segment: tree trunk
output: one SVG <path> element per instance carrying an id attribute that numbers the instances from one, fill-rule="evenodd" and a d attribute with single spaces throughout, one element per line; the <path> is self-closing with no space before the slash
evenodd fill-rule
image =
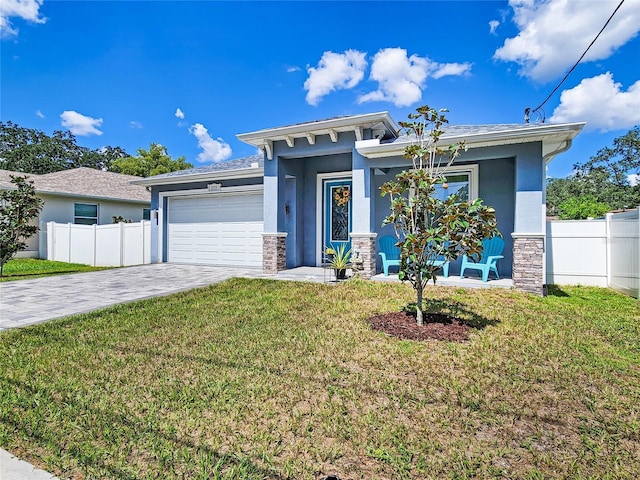
<path id="1" fill-rule="evenodd" d="M 423 289 L 422 282 L 419 282 L 416 286 L 417 297 L 416 308 L 416 320 L 417 324 L 421 326 L 424 324 L 422 307 L 423 309 Z"/>

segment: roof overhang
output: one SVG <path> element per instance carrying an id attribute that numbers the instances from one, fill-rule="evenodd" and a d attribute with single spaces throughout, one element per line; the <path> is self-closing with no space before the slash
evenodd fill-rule
<path id="1" fill-rule="evenodd" d="M 310 145 L 314 145 L 316 137 L 322 135 L 328 135 L 333 143 L 337 143 L 339 133 L 354 132 L 357 141 L 363 141 L 364 130 L 371 129 L 376 138 L 397 138 L 399 127 L 387 112 L 376 113 L 348 116 L 287 126 L 261 130 L 237 135 L 239 140 L 259 148 L 265 152 L 268 159 L 273 159 L 273 142 L 284 141 L 291 149 L 294 145 L 296 139 L 305 139 Z"/>
<path id="2" fill-rule="evenodd" d="M 441 137 L 438 146 L 443 148 L 464 141 L 466 146 L 471 149 L 476 148 L 526 143 L 537 142 L 543 142 L 543 156 L 547 164 L 557 154 L 567 150 L 570 146 L 572 141 L 584 127 L 585 122 L 551 125 L 532 125 L 528 127 L 476 133 L 468 133 L 457 135 L 447 135 L 446 131 Z M 357 141 L 355 146 L 358 153 L 368 158 L 380 158 L 394 156 L 403 156 L 405 148 L 411 144 L 411 140 L 382 143 L 377 139 Z"/>
<path id="3" fill-rule="evenodd" d="M 130 182 L 132 184 L 146 186 L 155 186 L 175 184 L 182 184 L 198 182 L 203 182 L 213 180 L 255 178 L 264 176 L 264 171 L 263 167 L 254 167 L 252 168 L 246 168 L 231 170 L 220 170 L 212 172 L 208 172 L 180 175 L 175 175 L 157 178 L 151 177 L 137 179 Z"/>

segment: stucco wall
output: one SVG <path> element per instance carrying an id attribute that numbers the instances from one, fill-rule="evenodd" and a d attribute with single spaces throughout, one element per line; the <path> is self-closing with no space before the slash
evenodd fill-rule
<path id="1" fill-rule="evenodd" d="M 503 233 L 505 242 L 504 259 L 499 262 L 499 273 L 509 278 L 512 273 L 512 254 L 513 240 L 511 236 L 514 226 L 514 210 L 515 186 L 514 182 L 515 168 L 515 159 L 479 159 L 474 162 L 467 157 L 465 162 L 457 162 L 456 165 L 477 164 L 479 169 L 478 190 L 478 195 L 486 205 L 493 206 L 496 210 L 499 230 Z M 386 182 L 393 179 L 395 175 L 401 172 L 402 168 L 392 168 L 386 175 L 374 175 L 373 180 L 375 192 L 372 192 L 372 198 L 375 203 L 374 228 L 379 237 L 386 235 L 394 235 L 393 228 L 390 224 L 382 228 L 383 221 L 390 211 L 390 201 L 388 196 L 380 197 L 380 187 Z M 450 275 L 459 274 L 461 260 L 452 263 L 450 267 Z M 381 263 L 378 255 L 377 268 L 381 270 Z"/>

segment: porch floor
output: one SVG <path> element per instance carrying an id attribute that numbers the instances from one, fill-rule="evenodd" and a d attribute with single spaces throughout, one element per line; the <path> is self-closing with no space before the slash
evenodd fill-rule
<path id="1" fill-rule="evenodd" d="M 274 276 L 278 279 L 300 281 L 335 283 L 336 280 L 332 270 L 327 269 L 320 267 L 314 267 L 304 266 L 280 271 Z M 513 282 L 511 278 L 502 278 L 498 280 L 490 278 L 485 284 L 479 277 L 466 277 L 461 279 L 458 275 L 453 275 L 446 278 L 439 276 L 437 278 L 437 285 L 448 286 L 455 286 L 467 288 L 500 288 L 509 289 L 513 288 Z M 382 272 L 372 277 L 373 281 L 399 282 L 397 274 L 391 274 L 385 277 Z M 347 278 L 351 277 L 351 269 L 347 273 Z"/>

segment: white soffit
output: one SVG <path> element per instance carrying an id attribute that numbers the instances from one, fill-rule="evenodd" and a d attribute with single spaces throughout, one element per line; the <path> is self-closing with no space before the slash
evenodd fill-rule
<path id="1" fill-rule="evenodd" d="M 442 136 L 438 146 L 443 147 L 464 141 L 468 148 L 475 148 L 526 143 L 537 142 L 543 142 L 543 156 L 547 156 L 568 146 L 573 138 L 581 131 L 585 123 L 578 123 L 551 125 L 535 125 L 528 127 L 498 131 L 474 133 L 470 133 L 454 136 L 447 136 L 446 133 Z M 403 155 L 405 147 L 411 143 L 407 141 L 398 141 L 390 143 L 382 143 L 377 139 L 356 142 L 355 146 L 358 153 L 368 158 L 381 158 L 385 157 Z"/>
<path id="2" fill-rule="evenodd" d="M 293 147 L 297 139 L 303 139 L 310 145 L 315 145 L 316 137 L 322 135 L 328 135 L 333 143 L 337 142 L 340 133 L 349 132 L 354 132 L 358 142 L 362 139 L 364 129 L 370 129 L 388 137 L 396 138 L 399 127 L 387 112 L 374 113 L 341 117 L 325 120 L 304 123 L 256 131 L 237 135 L 239 140 L 262 149 L 267 155 L 268 160 L 273 158 L 273 141 L 284 141 L 289 148 Z"/>

